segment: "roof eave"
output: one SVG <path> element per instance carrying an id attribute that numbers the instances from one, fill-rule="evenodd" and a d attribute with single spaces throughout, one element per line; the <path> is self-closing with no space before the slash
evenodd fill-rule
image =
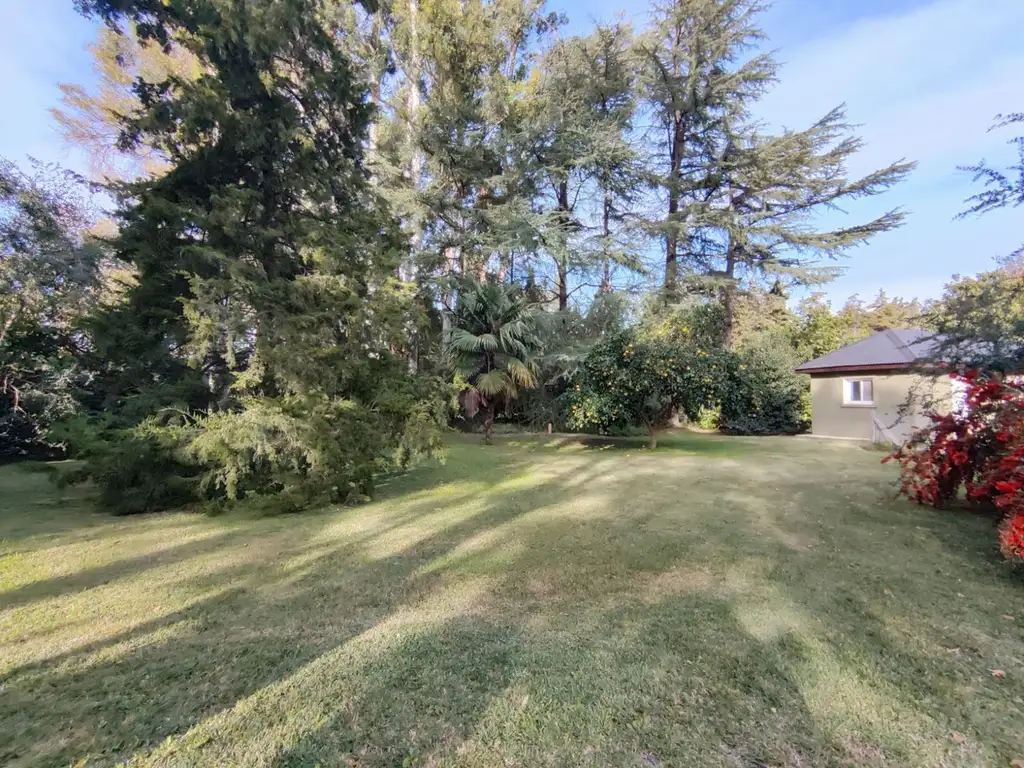
<path id="1" fill-rule="evenodd" d="M 795 373 L 802 374 L 845 373 L 867 371 L 883 371 L 906 370 L 913 368 L 923 368 L 928 366 L 926 364 L 916 363 L 881 363 L 877 364 L 862 364 L 838 366 L 815 367 L 811 368 L 801 366 L 794 370 Z"/>

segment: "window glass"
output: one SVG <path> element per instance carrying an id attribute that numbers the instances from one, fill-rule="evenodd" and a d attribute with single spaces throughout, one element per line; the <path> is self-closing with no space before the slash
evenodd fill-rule
<path id="1" fill-rule="evenodd" d="M 845 385 L 846 389 L 845 402 L 850 403 L 873 403 L 873 382 L 870 378 L 863 380 L 846 380 Z"/>

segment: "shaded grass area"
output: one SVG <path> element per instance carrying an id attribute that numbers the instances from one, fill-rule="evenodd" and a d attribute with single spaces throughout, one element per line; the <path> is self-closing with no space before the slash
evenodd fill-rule
<path id="1" fill-rule="evenodd" d="M 18 766 L 87 764 L 312 766 L 547 765 L 684 766 L 1007 765 L 1024 752 L 1024 583 L 999 562 L 987 520 L 922 509 L 893 499 L 893 470 L 856 445 L 815 440 L 731 438 L 680 433 L 653 453 L 613 440 L 611 448 L 565 438 L 510 437 L 487 449 L 471 438 L 456 440 L 445 465 L 424 467 L 392 480 L 375 503 L 258 521 L 171 514 L 117 520 L 90 510 L 83 498 L 53 489 L 42 474 L 0 467 L 0 764 Z"/>
<path id="2" fill-rule="evenodd" d="M 507 432 L 495 434 L 495 441 L 508 446 L 531 450 L 557 450 L 562 451 L 578 449 L 610 450 L 630 452 L 648 450 L 648 437 L 646 433 L 627 436 L 612 436 L 569 434 L 548 435 L 540 433 Z M 681 452 L 709 456 L 740 455 L 757 449 L 756 443 L 738 440 L 722 434 L 685 429 L 659 431 L 657 450 L 662 454 L 669 452 Z M 458 443 L 471 444 L 480 440 L 477 435 L 463 434 L 454 438 Z"/>

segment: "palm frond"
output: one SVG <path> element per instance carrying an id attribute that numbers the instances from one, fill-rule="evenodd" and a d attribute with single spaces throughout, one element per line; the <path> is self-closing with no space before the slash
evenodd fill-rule
<path id="1" fill-rule="evenodd" d="M 517 397 L 518 387 L 533 387 L 537 385 L 536 366 L 529 360 L 540 344 L 532 311 L 515 288 L 495 281 L 482 282 L 466 281 L 453 314 L 454 327 L 449 337 L 454 366 L 486 396 L 500 395 L 512 398 Z"/>
<path id="2" fill-rule="evenodd" d="M 537 383 L 536 375 L 529 365 L 516 358 L 509 358 L 505 366 L 509 373 L 510 378 L 519 386 L 529 388 L 535 387 Z"/>
<path id="3" fill-rule="evenodd" d="M 483 351 L 495 351 L 498 347 L 498 339 L 489 333 L 475 334 L 462 328 L 455 328 L 451 330 L 450 340 L 451 346 L 455 349 L 461 352 L 473 353 Z"/>
<path id="4" fill-rule="evenodd" d="M 509 397 L 517 397 L 517 390 L 515 384 L 506 371 L 497 370 L 493 370 L 482 374 L 477 379 L 475 385 L 476 389 L 486 396 L 492 397 L 502 395 Z"/>

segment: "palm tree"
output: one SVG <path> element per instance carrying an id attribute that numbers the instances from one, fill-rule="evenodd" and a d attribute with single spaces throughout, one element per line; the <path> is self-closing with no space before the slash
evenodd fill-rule
<path id="1" fill-rule="evenodd" d="M 470 283 L 461 294 L 455 310 L 449 340 L 454 366 L 469 384 L 463 395 L 463 407 L 467 416 L 472 419 L 480 409 L 485 411 L 484 440 L 490 444 L 496 407 L 500 404 L 507 405 L 518 397 L 519 388 L 531 388 L 537 385 L 536 366 L 531 357 L 540 345 L 534 330 L 534 322 L 526 301 L 516 288 L 494 281 Z"/>

